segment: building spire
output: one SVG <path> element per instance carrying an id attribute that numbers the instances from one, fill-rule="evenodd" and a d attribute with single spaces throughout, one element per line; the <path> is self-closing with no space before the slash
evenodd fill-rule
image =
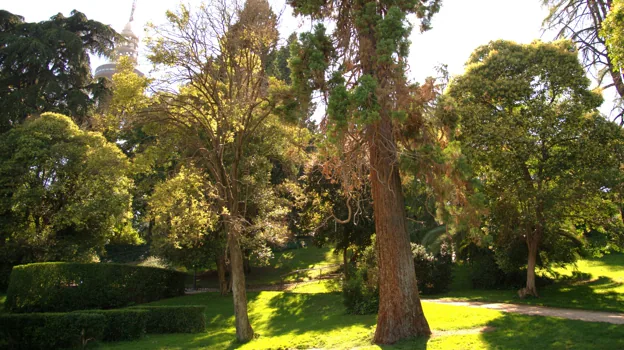
<path id="1" fill-rule="evenodd" d="M 134 19 L 134 14 L 136 7 L 137 0 L 134 0 L 133 3 L 131 12 L 129 22 L 132 22 Z"/>

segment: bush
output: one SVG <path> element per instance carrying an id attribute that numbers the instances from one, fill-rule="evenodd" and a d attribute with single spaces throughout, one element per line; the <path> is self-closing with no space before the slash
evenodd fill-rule
<path id="1" fill-rule="evenodd" d="M 373 236 L 371 245 L 366 248 L 358 260 L 358 265 L 348 280 L 343 283 L 343 302 L 349 313 L 358 314 L 368 314 L 377 312 L 379 303 L 378 274 L 377 259 L 375 249 L 375 237 Z M 436 255 L 429 254 L 422 245 L 412 244 L 412 251 L 414 258 L 415 270 L 419 292 L 423 294 L 441 293 L 448 290 L 452 281 L 452 264 L 451 255 L 444 251 Z"/>
<path id="2" fill-rule="evenodd" d="M 106 321 L 102 339 L 107 342 L 140 339 L 146 332 L 147 322 L 149 315 L 149 311 L 140 309 L 118 309 L 114 310 L 95 310 L 77 311 L 74 313 L 83 313 L 98 314 L 104 316 Z"/>
<path id="3" fill-rule="evenodd" d="M 372 283 L 372 279 L 368 275 L 368 270 L 359 268 L 355 271 L 350 278 L 343 283 L 343 301 L 346 308 L 349 313 L 362 315 L 376 313 L 379 305 L 379 291 L 376 283 Z"/>
<path id="4" fill-rule="evenodd" d="M 6 291 L 9 283 L 9 278 L 11 273 L 12 267 L 11 265 L 5 264 L 0 263 L 0 292 L 2 292 Z"/>
<path id="5" fill-rule="evenodd" d="M 420 245 L 412 244 L 412 251 L 414 258 L 414 262 L 419 292 L 422 294 L 433 294 L 447 292 L 452 281 L 452 260 L 451 255 L 443 249 L 440 253 L 434 255 L 427 252 L 424 246 Z"/>
<path id="6" fill-rule="evenodd" d="M 15 266 L 11 275 L 6 302 L 6 310 L 13 312 L 57 312 L 92 309 L 109 309 L 144 303 L 184 294 L 184 283 L 186 275 L 179 272 L 154 268 L 115 264 L 52 263 L 36 263 L 25 265 Z"/>
<path id="7" fill-rule="evenodd" d="M 148 310 L 147 324 L 146 329 L 147 333 L 198 333 L 206 330 L 205 310 L 205 306 L 138 306 L 132 309 Z"/>
<path id="8" fill-rule="evenodd" d="M 526 268 L 518 268 L 512 271 L 506 272 L 499 267 L 494 253 L 488 249 L 479 249 L 470 256 L 469 266 L 472 288 L 477 289 L 510 289 L 521 288 L 526 285 Z M 553 283 L 553 280 L 547 277 L 536 275 L 536 287 L 542 287 Z"/>
<path id="9" fill-rule="evenodd" d="M 6 314 L 0 315 L 0 348 L 17 349 L 54 349 L 82 347 L 89 342 L 101 340 L 105 328 L 106 318 L 100 314 L 78 313 L 32 313 L 30 314 Z"/>

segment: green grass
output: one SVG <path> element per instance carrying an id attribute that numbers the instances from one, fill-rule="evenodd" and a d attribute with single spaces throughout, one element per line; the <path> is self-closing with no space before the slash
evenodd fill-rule
<path id="1" fill-rule="evenodd" d="M 271 260 L 269 266 L 263 267 L 252 267 L 251 273 L 246 276 L 246 283 L 249 285 L 271 285 L 281 283 L 281 276 L 287 273 L 297 270 L 322 267 L 341 263 L 341 257 L 333 252 L 333 248 L 327 247 L 320 248 L 313 246 L 308 247 L 277 252 Z M 209 287 L 214 288 L 218 287 L 218 283 L 216 272 L 199 275 L 198 282 L 198 287 Z M 310 279 L 310 277 L 317 277 L 321 271 L 316 270 L 294 275 L 287 276 L 284 280 L 285 282 L 300 281 L 304 281 Z M 333 270 L 327 269 L 321 272 L 325 275 Z M 192 285 L 192 277 L 190 277 L 187 285 Z"/>
<path id="2" fill-rule="evenodd" d="M 284 349 L 307 348 L 344 349 L 358 347 L 377 349 L 381 347 L 370 345 L 376 320 L 376 315 L 350 315 L 345 312 L 340 293 L 311 293 L 310 285 L 318 288 L 329 283 L 313 283 L 299 289 L 307 293 L 261 292 L 248 294 L 250 316 L 257 338 L 247 344 L 242 345 L 235 342 L 235 330 L 233 326 L 233 308 L 231 297 L 222 297 L 215 293 L 206 293 L 159 301 L 154 305 L 207 305 L 207 329 L 204 334 L 192 334 L 150 335 L 139 341 L 100 344 L 103 349 Z M 425 313 L 435 335 L 428 339 L 414 339 L 381 348 L 387 349 L 469 349 L 490 348 L 523 349 L 529 348 L 594 349 L 610 349 L 624 347 L 624 327 L 613 325 L 540 317 L 504 314 L 498 311 L 428 303 L 423 303 Z M 494 331 L 478 334 L 452 334 L 464 330 L 471 330 L 486 326 L 493 327 Z"/>
<path id="3" fill-rule="evenodd" d="M 624 312 L 624 254 L 611 254 L 599 259 L 591 259 L 581 260 L 564 268 L 554 269 L 560 276 L 556 283 L 539 289 L 540 297 L 534 298 L 520 299 L 517 295 L 515 290 L 473 290 L 468 288 L 467 270 L 460 267 L 455 270 L 456 275 L 450 292 L 445 294 L 425 297 L 438 298 L 449 298 L 465 300 L 516 303 L 557 307 L 609 311 Z"/>

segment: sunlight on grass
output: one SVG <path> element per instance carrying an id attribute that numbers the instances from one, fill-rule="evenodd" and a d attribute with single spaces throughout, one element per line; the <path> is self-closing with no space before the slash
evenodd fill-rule
<path id="1" fill-rule="evenodd" d="M 381 347 L 371 344 L 376 320 L 376 315 L 346 315 L 340 294 L 328 293 L 261 292 L 249 294 L 250 319 L 258 337 L 245 345 L 234 342 L 235 332 L 231 297 L 222 297 L 215 293 L 206 293 L 159 301 L 155 305 L 207 305 L 207 333 L 192 334 L 150 335 L 139 341 L 100 344 L 103 349 L 290 349 L 302 348 L 349 349 L 353 348 L 372 349 L 476 349 L 498 348 L 513 349 L 536 348 L 584 348 L 603 349 L 624 347 L 624 329 L 620 326 L 550 318 L 506 314 L 493 310 L 427 303 L 423 303 L 424 311 L 434 333 L 434 337 L 407 340 L 394 345 Z M 488 326 L 492 331 L 479 334 L 479 328 Z"/>

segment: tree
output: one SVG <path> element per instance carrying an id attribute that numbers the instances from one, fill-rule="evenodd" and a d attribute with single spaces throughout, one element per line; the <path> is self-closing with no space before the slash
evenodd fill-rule
<path id="1" fill-rule="evenodd" d="M 404 201 L 398 164 L 399 149 L 396 141 L 401 128 L 410 125 L 418 136 L 423 130 L 421 87 L 408 84 L 405 75 L 411 28 L 406 18 L 412 13 L 421 19 L 421 32 L 429 28 L 431 18 L 439 9 L 441 1 L 376 1 L 354 0 L 330 1 L 288 0 L 296 15 L 304 15 L 320 22 L 331 21 L 335 28 L 329 37 L 323 24 L 317 24 L 312 32 L 301 34 L 299 43 L 292 46 L 293 54 L 290 63 L 291 77 L 302 107 L 307 109 L 311 92 L 319 89 L 327 100 L 327 120 L 323 122 L 328 140 L 337 145 L 334 159 L 340 159 L 342 168 L 341 183 L 348 191 L 350 186 L 365 178 L 362 169 L 369 169 L 379 258 L 380 303 L 374 341 L 382 344 L 393 343 L 404 338 L 432 334 L 423 313 L 418 292 L 406 224 Z M 368 168 L 361 167 L 364 161 L 368 161 Z M 360 177 L 349 170 L 357 170 Z"/>
<path id="2" fill-rule="evenodd" d="M 614 0 L 611 4 L 611 10 L 607 15 L 602 24 L 600 35 L 604 39 L 609 57 L 613 65 L 609 68 L 620 74 L 624 60 L 624 37 L 623 33 L 624 25 L 624 1 L 618 0 Z"/>
<path id="3" fill-rule="evenodd" d="M 577 246 L 583 246 L 583 226 L 596 227 L 613 218 L 614 208 L 607 199 L 613 189 L 609 187 L 610 169 L 617 169 L 619 165 L 612 155 L 615 148 L 619 127 L 599 115 L 596 108 L 603 102 L 600 95 L 588 89 L 589 83 L 571 40 L 551 43 L 534 42 L 525 46 L 505 41 L 495 41 L 476 49 L 468 61 L 466 72 L 451 83 L 448 94 L 454 99 L 456 113 L 460 116 L 460 141 L 478 177 L 483 183 L 490 210 L 484 230 L 493 234 L 499 246 L 521 240 L 526 245 L 528 254 L 526 287 L 521 291 L 521 295 L 538 295 L 535 283 L 535 268 L 539 259 L 557 260 L 557 254 L 546 254 L 545 247 L 554 247 L 555 253 L 571 256 L 563 243 L 570 242 Z"/>
<path id="4" fill-rule="evenodd" d="M 59 114 L 45 113 L 38 117 L 33 117 L 3 135 L 0 144 L 0 229 L 2 236 L 0 248 L 3 257 L 10 256 L 10 264 L 45 261 L 72 260 L 87 261 L 103 250 L 104 245 L 111 241 L 132 242 L 137 240 L 136 234 L 131 225 L 131 196 L 129 192 L 133 182 L 127 177 L 128 161 L 115 145 L 106 141 L 100 134 L 82 131 L 67 117 Z"/>
<path id="5" fill-rule="evenodd" d="M 268 232 L 273 228 L 266 224 L 264 230 L 259 230 L 261 222 L 253 219 L 264 210 L 246 204 L 271 201 L 270 191 L 263 190 L 270 181 L 271 164 L 269 160 L 272 154 L 287 151 L 276 149 L 282 145 L 281 138 L 291 140 L 298 137 L 298 129 L 280 121 L 276 114 L 287 89 L 283 82 L 268 75 L 266 70 L 270 53 L 278 40 L 277 19 L 266 0 L 248 0 L 242 8 L 224 1 L 201 6 L 197 11 L 182 5 L 176 13 L 167 12 L 168 24 L 152 28 L 154 36 L 148 40 L 149 58 L 162 73 L 164 86 L 177 89 L 160 89 L 149 120 L 167 123 L 168 133 L 176 133 L 183 146 L 179 148 L 190 156 L 212 187 L 216 189 L 212 210 L 220 216 L 226 232 L 231 271 L 237 339 L 243 343 L 253 338 L 253 331 L 248 319 L 242 246 L 250 233 Z M 280 211 L 266 210 L 267 217 L 278 215 Z"/>
<path id="6" fill-rule="evenodd" d="M 558 30 L 557 38 L 567 38 L 575 42 L 580 52 L 585 69 L 593 68 L 597 73 L 596 78 L 599 85 L 605 88 L 614 87 L 620 99 L 614 109 L 620 109 L 614 120 L 620 119 L 620 124 L 624 125 L 624 111 L 621 105 L 621 101 L 624 96 L 624 78 L 617 65 L 611 58 L 610 47 L 605 43 L 605 39 L 601 32 L 605 20 L 608 16 L 613 2 L 612 0 L 543 0 L 543 4 L 548 7 L 550 12 L 544 21 L 544 28 Z M 605 84 L 603 79 L 608 75 L 613 83 Z"/>
<path id="7" fill-rule="evenodd" d="M 374 233 L 374 221 L 372 215 L 372 204 L 370 198 L 370 188 L 365 188 L 345 196 L 342 192 L 341 184 L 324 176 L 322 166 L 315 164 L 306 173 L 303 178 L 305 199 L 302 204 L 302 216 L 301 225 L 314 234 L 314 243 L 319 246 L 330 244 L 335 248 L 335 252 L 341 252 L 343 257 L 343 268 L 345 279 L 350 279 L 348 253 L 349 249 L 353 249 L 352 262 L 356 260 L 358 255 L 367 247 L 371 245 L 371 237 Z M 350 220 L 342 220 L 347 217 Z"/>
<path id="8" fill-rule="evenodd" d="M 49 112 L 62 113 L 71 116 L 77 124 L 82 125 L 87 119 L 99 99 L 109 93 L 104 81 L 93 82 L 91 72 L 89 54 L 109 56 L 112 52 L 114 40 L 121 38 L 112 28 L 99 22 L 87 19 L 83 13 L 74 10 L 68 18 L 59 13 L 49 20 L 38 23 L 28 23 L 21 17 L 0 9 L 0 79 L 0 132 L 4 132 L 16 125 L 21 123 L 29 116 Z"/>

